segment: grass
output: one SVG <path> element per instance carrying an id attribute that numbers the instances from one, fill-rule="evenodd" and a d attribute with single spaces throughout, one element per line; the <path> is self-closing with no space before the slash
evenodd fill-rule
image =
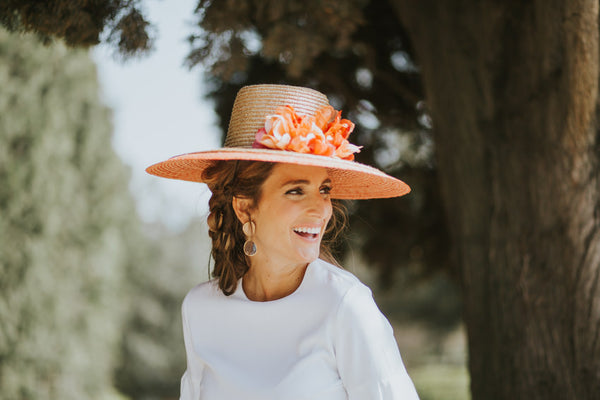
<path id="1" fill-rule="evenodd" d="M 411 368 L 409 372 L 419 394 L 421 400 L 470 400 L 469 385 L 469 375 L 466 367 L 446 364 L 431 364 Z"/>

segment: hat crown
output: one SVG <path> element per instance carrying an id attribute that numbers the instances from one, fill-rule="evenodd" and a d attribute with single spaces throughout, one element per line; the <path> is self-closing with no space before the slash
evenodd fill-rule
<path id="1" fill-rule="evenodd" d="M 287 105 L 292 106 L 299 115 L 308 115 L 313 116 L 320 109 L 329 105 L 327 97 L 318 91 L 308 88 L 284 85 L 263 84 L 243 87 L 238 93 L 235 99 L 224 147 L 252 148 L 258 130 L 264 127 L 266 116 L 274 114 L 279 107 Z"/>

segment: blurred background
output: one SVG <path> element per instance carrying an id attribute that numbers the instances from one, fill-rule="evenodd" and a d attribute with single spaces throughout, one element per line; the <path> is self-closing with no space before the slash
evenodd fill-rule
<path id="1" fill-rule="evenodd" d="M 102 43 L 88 50 L 71 48 L 80 40 L 85 44 L 87 32 L 70 31 L 70 2 L 54 2 L 65 9 L 63 39 L 55 41 L 48 10 L 21 9 L 21 21 L 42 26 L 36 34 L 0 28 L 0 399 L 177 399 L 185 361 L 179 305 L 189 289 L 209 276 L 209 245 L 205 220 L 209 193 L 204 185 L 158 179 L 145 174 L 145 167 L 174 155 L 220 147 L 236 90 L 249 83 L 285 83 L 311 86 L 327 94 L 335 108 L 357 123 L 352 142 L 364 147 L 357 160 L 379 167 L 411 184 L 413 191 L 407 198 L 347 203 L 351 222 L 337 250 L 343 265 L 373 288 L 377 303 L 393 324 L 403 358 L 422 400 L 463 400 L 470 399 L 465 337 L 456 269 L 449 260 L 449 242 L 438 186 L 430 116 L 413 48 L 387 1 L 322 2 L 310 18 L 301 2 L 270 2 L 261 20 L 241 1 L 225 1 L 221 6 L 205 1 L 105 2 L 111 7 L 124 7 L 124 11 L 104 10 L 117 21 L 99 34 Z M 1 7 L 3 26 L 15 26 L 14 16 Z M 118 34 L 133 32 L 134 43 L 129 43 Z M 135 36 L 141 26 L 148 35 Z"/>

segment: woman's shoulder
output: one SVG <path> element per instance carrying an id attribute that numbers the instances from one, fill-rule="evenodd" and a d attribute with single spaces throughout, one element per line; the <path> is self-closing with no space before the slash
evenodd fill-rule
<path id="1" fill-rule="evenodd" d="M 370 289 L 364 284 L 353 274 L 349 271 L 318 258 L 313 264 L 313 280 L 320 286 L 324 287 L 333 294 L 340 298 L 345 296 L 350 291 L 353 289 L 361 289 L 370 291 Z"/>
<path id="2" fill-rule="evenodd" d="M 190 305 L 196 305 L 199 303 L 204 303 L 211 300 L 216 300 L 222 297 L 222 293 L 219 288 L 217 279 L 211 279 L 197 285 L 188 291 L 183 301 L 183 307 L 186 307 Z"/>

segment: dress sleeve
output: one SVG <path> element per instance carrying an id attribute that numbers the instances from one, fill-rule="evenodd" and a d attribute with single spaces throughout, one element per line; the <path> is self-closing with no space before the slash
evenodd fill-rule
<path id="1" fill-rule="evenodd" d="M 195 352 L 193 346 L 191 338 L 191 332 L 186 310 L 186 300 L 184 300 L 182 307 L 182 312 L 183 332 L 187 363 L 187 367 L 181 379 L 180 396 L 180 400 L 200 400 L 200 391 L 203 367 L 203 364 Z"/>
<path id="2" fill-rule="evenodd" d="M 347 292 L 340 304 L 333 333 L 334 346 L 339 374 L 348 394 L 348 400 L 359 400 L 363 399 L 378 400 L 418 400 L 418 396 L 413 384 L 404 367 L 393 333 L 391 325 L 375 304 L 370 289 L 363 285 L 354 287 Z"/>

